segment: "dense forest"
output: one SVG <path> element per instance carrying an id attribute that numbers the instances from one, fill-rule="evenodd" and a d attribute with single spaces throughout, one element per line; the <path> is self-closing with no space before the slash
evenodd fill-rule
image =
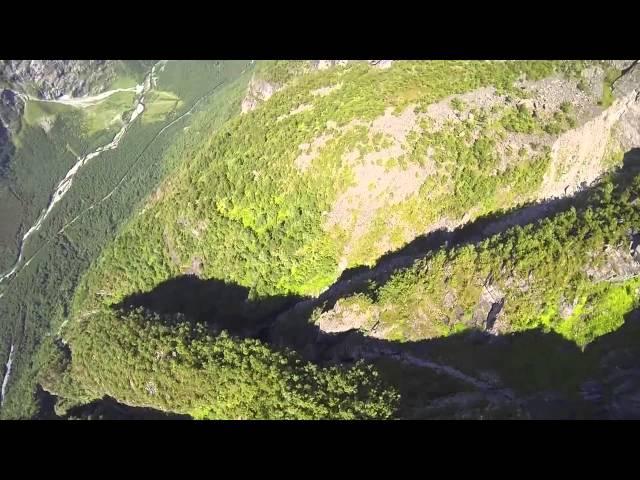
<path id="1" fill-rule="evenodd" d="M 480 116 L 432 134 L 414 135 L 406 149 L 412 153 L 393 160 L 403 166 L 424 163 L 424 153 L 431 148 L 438 175 L 429 176 L 416 194 L 402 202 L 382 204 L 360 239 L 351 242 L 348 233 L 354 229 L 345 224 L 327 228 L 324 218 L 338 197 L 353 184 L 353 167 L 341 160 L 356 147 L 363 154 L 383 150 L 388 139 L 382 134 L 370 139 L 363 125 L 330 139 L 303 175 L 294 165 L 299 143 L 310 142 L 332 121 L 339 126 L 378 118 L 389 105 L 399 110 L 411 100 L 421 107 L 446 96 L 489 84 L 505 89 L 522 73 L 538 79 L 560 68 L 569 75 L 583 67 L 582 63 L 548 62 L 407 62 L 382 73 L 358 64 L 349 69 L 328 70 L 294 78 L 286 89 L 274 94 L 263 107 L 233 120 L 193 153 L 193 161 L 186 163 L 164 186 L 161 197 L 149 203 L 144 214 L 133 219 L 119 238 L 105 251 L 99 267 L 84 281 L 79 298 L 103 290 L 114 303 L 131 292 L 148 290 L 161 281 L 184 272 L 196 258 L 201 260 L 203 276 L 222 279 L 251 288 L 256 295 L 289 294 L 315 295 L 336 280 L 343 268 L 371 263 L 385 251 L 374 247 L 380 239 L 388 239 L 387 249 L 398 248 L 444 216 L 460 219 L 471 210 L 477 216 L 527 200 L 537 189 L 549 165 L 548 151 L 530 152 L 500 175 L 493 175 L 499 159 L 492 149 L 492 138 L 505 129 L 501 119 L 485 123 Z M 340 82 L 345 86 L 319 99 L 308 92 Z M 282 116 L 313 99 L 314 108 L 277 121 Z M 351 244 L 346 263 L 341 262 L 347 242 Z M 410 100 L 401 95 L 407 90 L 415 93 Z"/>
<path id="2" fill-rule="evenodd" d="M 68 339 L 73 361 L 59 348 L 57 361 L 49 363 L 58 367 L 58 371 L 45 371 L 44 387 L 66 399 L 87 402 L 108 394 L 127 404 L 142 405 L 173 412 L 187 414 L 197 419 L 318 419 L 329 418 L 348 419 L 387 418 L 393 414 L 397 395 L 379 381 L 376 371 L 361 364 L 347 370 L 337 367 L 320 368 L 302 361 L 292 352 L 273 351 L 258 341 L 234 339 L 223 332 L 215 336 L 209 335 L 204 324 L 193 324 L 178 316 L 162 317 L 139 310 L 120 315 L 106 310 L 93 314 L 73 326 L 73 334 Z"/>
<path id="3" fill-rule="evenodd" d="M 150 82 L 142 115 L 128 126 L 117 148 L 103 152 L 79 171 L 70 190 L 24 247 L 24 259 L 14 277 L 0 285 L 0 338 L 0 358 L 7 358 L 11 344 L 17 351 L 2 414 L 2 418 L 31 418 L 45 410 L 37 385 L 56 397 L 55 413 L 66 418 L 108 404 L 200 419 L 299 419 L 448 418 L 462 412 L 470 418 L 532 418 L 540 412 L 519 397 L 532 394 L 520 378 L 527 365 L 509 345 L 522 345 L 523 356 L 547 348 L 549 363 L 539 359 L 530 385 L 561 391 L 578 403 L 579 383 L 597 374 L 600 356 L 585 353 L 618 332 L 637 306 L 640 268 L 636 258 L 640 178 L 629 154 L 637 98 L 619 80 L 636 70 L 608 61 L 447 61 L 341 62 L 330 65 L 297 61 L 160 61 L 116 80 L 111 88 L 127 88 L 144 80 Z M 108 142 L 134 112 L 136 92 L 120 91 L 85 109 L 29 100 L 7 180 L 14 182 L 6 195 L 34 199 L 14 225 L 31 225 L 61 178 L 79 157 Z M 419 238 L 503 218 L 526 211 L 513 227 L 484 232 L 472 241 L 419 248 Z M 553 360 L 570 354 L 576 379 L 559 388 Z M 351 276 L 375 279 L 359 289 L 349 285 Z M 498 364 L 496 351 L 515 359 L 511 367 Z M 475 366 L 467 342 L 477 345 L 482 357 Z M 511 386 L 495 387 L 494 372 Z M 584 416 L 598 414 L 580 403 Z M 56 160 L 46 170 L 40 167 L 49 158 Z M 546 340 L 534 346 L 538 331 Z"/>

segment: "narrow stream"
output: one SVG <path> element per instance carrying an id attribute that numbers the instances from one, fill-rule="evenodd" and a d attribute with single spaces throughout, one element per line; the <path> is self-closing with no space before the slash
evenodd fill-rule
<path id="1" fill-rule="evenodd" d="M 12 344 L 10 350 L 9 356 L 6 365 L 6 370 L 4 376 L 0 393 L 0 407 L 4 406 L 4 401 L 6 392 L 6 388 L 10 377 L 14 355 L 14 344 Z"/>

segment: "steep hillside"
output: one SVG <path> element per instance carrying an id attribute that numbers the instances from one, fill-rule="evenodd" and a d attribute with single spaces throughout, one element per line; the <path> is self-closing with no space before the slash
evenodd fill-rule
<path id="1" fill-rule="evenodd" d="M 633 340 L 637 335 L 637 320 L 624 330 L 619 327 L 636 306 L 640 268 L 634 243 L 640 223 L 640 176 L 637 162 L 587 193 L 584 198 L 571 200 L 555 215 L 463 247 L 429 252 L 410 269 L 398 270 L 378 288 L 359 281 L 362 294 L 333 299 L 335 305 L 323 313 L 302 302 L 253 334 L 262 340 L 241 339 L 251 333 L 237 324 L 256 302 L 247 299 L 247 292 L 195 279 L 157 287 L 151 295 L 136 296 L 113 308 L 103 307 L 73 320 L 66 330 L 64 344 L 52 345 L 57 360 L 43 377 L 44 388 L 62 397 L 59 412 L 106 395 L 129 405 L 189 414 L 196 418 L 384 418 L 391 417 L 452 418 L 636 418 L 640 413 L 636 406 L 638 362 Z M 307 375 L 279 367 L 288 363 L 278 358 L 283 354 L 305 368 Z M 195 327 L 189 318 L 199 314 L 208 321 Z M 163 314 L 132 310 L 138 303 Z M 317 393 L 299 399 L 299 390 Z M 328 386 L 334 382 L 344 386 L 344 392 Z M 513 281 L 525 273 L 526 283 Z M 256 304 L 258 312 L 265 312 L 264 305 Z M 363 359 L 376 366 L 364 368 Z M 375 272 L 379 281 L 387 272 Z M 483 285 L 485 277 L 496 279 Z"/>
<path id="2" fill-rule="evenodd" d="M 123 88 L 137 85 L 139 78 L 152 67 L 155 61 L 78 60 L 0 60 L 0 86 L 45 100 L 54 100 L 63 96 L 76 97 L 99 94 L 112 88 Z"/>
<path id="3" fill-rule="evenodd" d="M 1 417 L 17 418 L 32 417 L 37 413 L 36 377 L 42 358 L 37 353 L 43 339 L 55 334 L 67 316 L 79 277 L 115 235 L 122 224 L 136 212 L 147 195 L 207 137 L 228 119 L 240 112 L 240 104 L 250 76 L 251 64 L 247 61 L 163 61 L 151 63 L 148 70 L 140 70 L 139 80 L 109 85 L 110 90 L 80 98 L 60 98 L 48 101 L 27 97 L 21 119 L 22 127 L 18 134 L 11 133 L 16 147 L 7 179 L 15 196 L 11 209 L 0 209 L 0 215 L 18 215 L 12 227 L 13 250 L 2 259 L 6 264 L 0 274 L 0 372 L 6 381 L 0 412 Z M 14 353 L 11 369 L 4 367 L 10 351 Z"/>
<path id="4" fill-rule="evenodd" d="M 348 288 L 359 292 L 352 295 L 342 292 L 283 314 L 279 320 L 284 324 L 319 307 L 312 315 L 320 331 L 334 333 L 355 329 L 377 338 L 398 341 L 416 341 L 445 336 L 468 329 L 484 330 L 496 336 L 540 327 L 554 331 L 582 347 L 596 338 L 619 328 L 625 316 L 637 307 L 640 267 L 638 248 L 640 220 L 637 204 L 640 193 L 636 165 L 632 172 L 625 170 L 616 176 L 616 183 L 606 182 L 563 211 L 540 220 L 516 226 L 482 240 L 469 239 L 458 246 L 427 250 L 408 267 L 400 267 L 405 258 L 395 258 L 395 266 L 390 270 L 388 262 L 370 271 L 365 279 L 347 279 Z M 331 301 L 335 304 L 322 312 L 322 302 Z"/>
<path id="5" fill-rule="evenodd" d="M 228 124 L 197 151 L 193 159 L 166 183 L 109 249 L 83 285 L 89 308 L 98 290 L 108 302 L 118 303 L 124 295 L 152 289 L 159 282 L 190 271 L 204 278 L 223 279 L 251 289 L 257 295 L 291 294 L 315 295 L 334 282 L 345 268 L 372 264 L 384 253 L 401 247 L 419 235 L 443 228 L 451 229 L 480 216 L 526 202 L 569 194 L 596 179 L 602 172 L 621 161 L 622 153 L 635 145 L 624 134 L 630 112 L 638 110 L 633 90 L 619 97 L 607 108 L 599 106 L 607 64 L 592 66 L 563 62 L 395 62 L 391 68 L 382 69 L 359 63 L 291 75 L 264 104 Z M 593 88 L 578 89 L 581 78 L 593 79 Z M 526 74 L 538 80 L 523 80 Z"/>
<path id="6" fill-rule="evenodd" d="M 635 308 L 638 268 L 634 256 L 638 219 L 635 204 L 637 184 L 616 181 L 599 188 L 596 195 L 583 200 L 580 192 L 623 162 L 624 154 L 640 146 L 639 68 L 635 62 L 557 62 L 405 61 L 333 62 L 259 62 L 245 92 L 240 114 L 198 144 L 107 247 L 80 282 L 62 337 L 69 349 L 49 388 L 78 404 L 106 395 L 124 403 L 205 417 L 243 416 L 273 417 L 275 410 L 247 397 L 240 410 L 228 409 L 232 398 L 210 389 L 223 364 L 212 352 L 249 348 L 246 358 L 260 369 L 287 363 L 266 345 L 240 339 L 248 335 L 284 347 L 293 347 L 318 362 L 315 339 L 306 329 L 335 333 L 354 330 L 383 342 L 422 341 L 479 329 L 502 335 L 542 327 L 582 346 L 621 326 L 624 316 Z M 338 293 L 327 308 L 312 299 L 332 285 L 345 270 L 374 264 L 384 255 L 404 247 L 422 236 L 452 229 L 503 211 L 577 195 L 575 208 L 536 225 L 531 222 L 540 217 L 532 207 L 516 222 L 531 225 L 493 236 L 480 243 L 422 254 L 416 263 L 388 264 L 380 284 L 351 297 Z M 136 345 L 177 340 L 191 320 L 208 324 L 174 359 L 138 353 Z M 365 410 L 374 416 L 390 414 L 392 390 L 366 389 Z M 165 327 L 125 313 L 140 305 L 160 315 L 186 314 L 186 323 Z M 339 378 L 362 375 L 358 369 L 327 373 L 308 366 L 313 372 L 300 389 L 316 389 L 317 375 L 327 375 L 353 393 L 355 385 Z M 335 399 L 304 398 L 316 414 L 291 409 L 285 416 L 338 416 L 338 412 L 319 405 L 335 405 Z M 273 367 L 273 384 L 264 385 L 265 405 L 287 392 L 279 379 L 299 374 Z M 105 367 L 121 358 L 141 371 L 121 378 Z M 489 391 L 492 384 L 454 369 L 456 381 Z M 176 368 L 195 382 L 183 392 L 167 379 Z M 240 391 L 256 380 L 239 373 L 229 387 Z M 452 371 L 422 358 L 412 368 Z M 271 327 L 272 319 L 292 302 L 303 301 Z M 207 360 L 193 361 L 190 348 L 197 348 Z M 210 396 L 220 394 L 225 399 L 219 406 Z M 222 329 L 230 331 L 232 338 L 217 336 Z M 343 407 L 357 417 L 364 411 Z M 354 358 L 353 347 L 339 342 Z M 389 366 L 378 365 L 388 376 Z M 397 388 L 407 390 L 406 379 Z"/>

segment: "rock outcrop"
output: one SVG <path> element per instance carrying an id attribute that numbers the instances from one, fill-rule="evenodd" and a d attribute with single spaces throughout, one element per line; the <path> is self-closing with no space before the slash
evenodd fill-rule
<path id="1" fill-rule="evenodd" d="M 264 80 L 254 78 L 249 84 L 247 94 L 242 102 L 241 109 L 243 114 L 253 110 L 258 107 L 259 104 L 266 101 L 276 92 L 282 87 L 276 84 L 270 83 Z"/>
<path id="2" fill-rule="evenodd" d="M 603 281 L 618 282 L 627 280 L 636 277 L 640 274 L 640 248 L 636 247 L 630 250 L 619 248 L 608 248 L 605 252 L 594 255 L 594 263 L 586 268 L 585 272 L 591 280 L 598 282 Z"/>
<path id="3" fill-rule="evenodd" d="M 319 70 L 324 70 L 336 66 L 344 66 L 351 62 L 348 60 L 315 60 L 311 62 L 311 68 Z M 393 60 L 370 60 L 366 62 L 372 66 L 376 67 L 380 69 L 386 69 L 392 66 Z"/>
<path id="4" fill-rule="evenodd" d="M 310 64 L 312 69 L 323 70 L 336 66 L 343 66 L 349 63 L 349 60 L 314 60 L 310 62 Z"/>
<path id="5" fill-rule="evenodd" d="M 0 126 L 17 133 L 20 129 L 21 125 L 21 119 L 24 109 L 24 103 L 22 99 L 11 90 L 2 90 L 0 93 Z"/>
<path id="6" fill-rule="evenodd" d="M 0 93 L 0 176 L 4 176 L 9 166 L 14 150 L 14 146 L 11 137 L 19 132 L 21 127 L 21 119 L 24 109 L 24 103 L 22 99 L 10 90 L 2 90 Z"/>

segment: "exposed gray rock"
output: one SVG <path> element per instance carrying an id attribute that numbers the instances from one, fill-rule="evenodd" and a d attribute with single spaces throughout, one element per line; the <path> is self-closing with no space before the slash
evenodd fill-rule
<path id="1" fill-rule="evenodd" d="M 318 319 L 317 324 L 321 331 L 328 333 L 337 333 L 360 329 L 372 322 L 372 314 L 365 309 L 361 309 L 359 305 L 345 305 L 343 301 L 338 301 L 333 309 L 320 315 Z"/>
<path id="2" fill-rule="evenodd" d="M 12 156 L 15 150 L 11 137 L 19 132 L 21 127 L 21 117 L 24 110 L 24 103 L 21 98 L 16 95 L 10 90 L 2 90 L 0 93 L 0 177 L 5 176 L 8 171 Z"/>
<path id="3" fill-rule="evenodd" d="M 619 248 L 609 248 L 599 255 L 594 255 L 592 264 L 585 269 L 585 273 L 594 281 L 623 281 L 634 277 L 640 275 L 640 263 L 631 251 L 631 245 L 629 249 Z"/>
<path id="4" fill-rule="evenodd" d="M 311 69 L 324 70 L 330 68 L 334 66 L 343 66 L 349 63 L 349 60 L 314 60 L 310 62 Z"/>
<path id="5" fill-rule="evenodd" d="M 387 69 L 391 67 L 393 62 L 392 60 L 371 60 L 370 59 L 369 64 L 376 67 L 380 69 Z"/>
<path id="6" fill-rule="evenodd" d="M 32 93 L 43 99 L 55 99 L 65 95 L 76 97 L 99 93 L 104 90 L 107 83 L 115 77 L 114 65 L 116 61 L 108 60 L 0 60 L 0 81 L 8 85 L 10 89 Z"/>
<path id="7" fill-rule="evenodd" d="M 599 99 L 602 94 L 602 87 L 605 74 L 604 69 L 600 66 L 596 65 L 584 69 L 581 73 L 582 81 L 582 85 L 586 92 L 590 97 Z"/>
<path id="8" fill-rule="evenodd" d="M 498 286 L 488 281 L 483 287 L 479 300 L 472 315 L 472 320 L 473 324 L 488 331 L 493 331 L 495 326 L 496 321 L 501 313 L 504 305 L 505 295 Z"/>
<path id="9" fill-rule="evenodd" d="M 613 92 L 616 97 L 623 97 L 633 92 L 640 93 L 640 66 L 637 61 L 636 61 L 624 70 L 622 75 L 613 84 Z"/>
<path id="10" fill-rule="evenodd" d="M 21 117 L 24 110 L 24 101 L 11 90 L 2 90 L 0 93 L 0 125 L 14 133 L 19 132 L 21 125 Z"/>
<path id="11" fill-rule="evenodd" d="M 635 61 L 633 60 L 610 60 L 609 63 L 619 70 L 623 70 L 627 68 L 632 65 Z"/>
<path id="12" fill-rule="evenodd" d="M 501 313 L 504 306 L 504 298 L 499 301 L 492 304 L 490 311 L 488 312 L 485 324 L 485 328 L 490 331 L 493 331 L 496 322 Z"/>
<path id="13" fill-rule="evenodd" d="M 350 60 L 314 60 L 310 62 L 311 69 L 324 70 L 336 66 L 344 66 L 351 62 Z M 370 60 L 366 62 L 370 65 L 380 69 L 386 69 L 392 67 L 393 60 Z"/>
<path id="14" fill-rule="evenodd" d="M 566 299 L 563 299 L 560 304 L 559 310 L 559 314 L 561 318 L 565 319 L 570 317 L 573 313 L 575 309 L 575 307 L 577 303 L 578 298 L 576 298 L 573 302 L 569 303 Z"/>
<path id="15" fill-rule="evenodd" d="M 246 113 L 255 109 L 261 103 L 268 100 L 275 92 L 282 88 L 280 85 L 268 82 L 261 79 L 253 79 L 249 84 L 247 93 L 241 105 L 242 113 Z"/>
<path id="16" fill-rule="evenodd" d="M 626 110 L 621 117 L 616 130 L 618 142 L 622 150 L 627 151 L 636 148 L 640 145 L 640 64 L 634 63 L 621 77 L 614 82 L 613 87 L 613 92 L 616 97 L 621 98 L 627 95 L 635 96 L 635 101 L 631 102 Z"/>

